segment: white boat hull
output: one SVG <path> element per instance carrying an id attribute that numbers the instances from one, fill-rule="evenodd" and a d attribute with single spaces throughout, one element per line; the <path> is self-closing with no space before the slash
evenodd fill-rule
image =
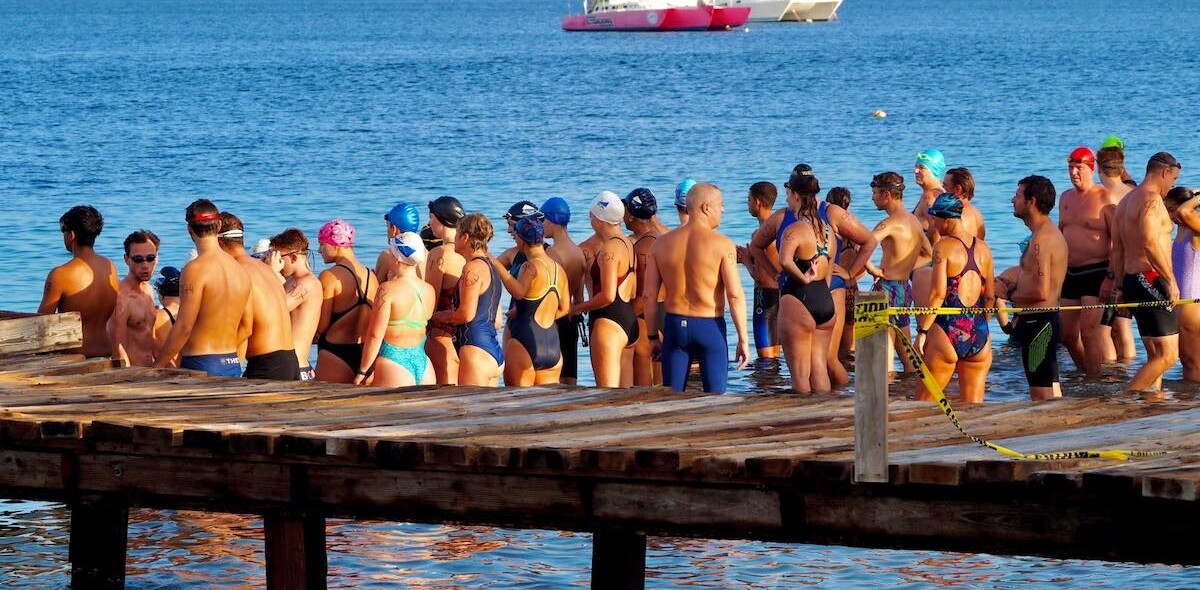
<path id="1" fill-rule="evenodd" d="M 752 9 L 749 22 L 769 22 L 784 21 L 817 22 L 833 20 L 843 0 L 815 0 L 811 1 L 795 0 L 733 0 L 728 4 L 738 6 L 750 6 Z"/>

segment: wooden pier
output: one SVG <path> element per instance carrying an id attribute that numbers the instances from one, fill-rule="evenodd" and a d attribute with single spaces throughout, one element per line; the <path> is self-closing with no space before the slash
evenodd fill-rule
<path id="1" fill-rule="evenodd" d="M 1200 559 L 1188 541 L 1200 532 L 1196 495 L 1200 475 L 1200 402 L 1149 403 L 1126 397 L 1002 403 L 955 408 L 968 431 L 1026 453 L 1113 447 L 1169 453 L 1161 457 L 1131 461 L 1012 461 L 963 438 L 935 405 L 892 398 L 886 408 L 886 473 L 870 482 L 855 479 L 855 400 L 848 397 L 680 394 L 660 389 L 611 390 L 568 387 L 390 389 L 208 378 L 184 371 L 122 368 L 68 353 L 20 353 L 0 358 L 0 496 L 65 502 L 71 509 L 72 584 L 75 589 L 123 587 L 128 508 L 144 506 L 264 515 L 268 588 L 325 588 L 325 517 L 339 517 L 593 532 L 593 588 L 641 588 L 647 534 L 1194 564 Z"/>

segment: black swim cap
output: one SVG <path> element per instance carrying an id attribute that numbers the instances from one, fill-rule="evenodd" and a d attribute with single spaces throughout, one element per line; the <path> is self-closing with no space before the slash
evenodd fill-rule
<path id="1" fill-rule="evenodd" d="M 430 226 L 427 223 L 421 230 L 419 234 L 425 246 L 426 250 L 432 250 L 437 247 L 442 245 L 444 242 L 434 234 Z"/>
<path id="2" fill-rule="evenodd" d="M 455 228 L 459 220 L 465 216 L 465 212 L 459 200 L 451 196 L 441 196 L 428 203 L 430 214 L 438 219 L 440 223 L 448 227 Z"/>
<path id="3" fill-rule="evenodd" d="M 820 187 L 819 182 L 811 166 L 804 164 L 797 164 L 792 171 L 786 186 L 795 192 L 804 195 L 817 195 L 820 191 Z"/>
<path id="4" fill-rule="evenodd" d="M 638 219 L 647 220 L 653 217 L 657 212 L 657 202 L 656 197 L 652 191 L 648 188 L 640 187 L 633 190 L 622 200 L 628 212 L 634 217 Z"/>
<path id="5" fill-rule="evenodd" d="M 160 271 L 161 277 L 155 281 L 154 285 L 161 296 L 178 297 L 180 294 L 180 270 L 172 266 L 165 266 Z"/>

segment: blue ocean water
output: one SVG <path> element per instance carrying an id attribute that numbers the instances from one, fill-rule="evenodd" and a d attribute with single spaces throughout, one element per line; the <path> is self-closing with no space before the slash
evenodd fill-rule
<path id="1" fill-rule="evenodd" d="M 1192 31 L 1200 5 L 1186 1 L 847 0 L 838 22 L 816 25 L 764 24 L 716 34 L 565 34 L 557 23 L 577 2 L 521 0 L 505 3 L 360 0 L 109 0 L 0 1 L 0 199 L 8 247 L 0 250 L 4 309 L 35 309 L 46 270 L 66 259 L 55 220 L 72 204 L 93 203 L 107 216 L 99 250 L 118 260 L 122 236 L 144 226 L 163 237 L 162 259 L 178 266 L 190 248 L 182 220 L 184 205 L 203 196 L 242 216 L 253 240 L 295 225 L 312 235 L 323 221 L 343 217 L 359 228 L 360 255 L 368 262 L 384 244 L 382 213 L 402 199 L 421 203 L 446 193 L 495 218 L 515 200 L 564 196 L 576 207 L 575 238 L 585 238 L 584 205 L 595 192 L 649 186 L 666 202 L 676 181 L 686 175 L 717 183 L 726 193 L 724 232 L 744 243 L 754 223 L 743 211 L 745 189 L 759 179 L 781 183 L 796 162 L 813 164 L 824 186 L 850 186 L 856 213 L 870 226 L 880 218 L 867 199 L 872 174 L 893 169 L 910 178 L 914 152 L 934 146 L 975 173 L 998 269 L 1015 263 L 1023 228 L 1008 205 L 1017 179 L 1040 173 L 1067 189 L 1066 153 L 1115 133 L 1124 138 L 1133 175 L 1154 151 L 1169 150 L 1185 164 L 1181 184 L 1198 184 L 1190 170 L 1200 163 L 1197 40 Z M 1200 584 L 1193 570 L 1081 562 L 741 543 L 660 540 L 651 554 L 651 587 L 960 586 Z M 345 523 L 337 526 L 332 567 L 346 587 L 557 587 L 586 584 L 588 538 L 556 533 Z M 131 549 L 131 588 L 261 586 L 261 553 L 251 519 L 137 511 L 136 536 L 147 541 Z M 6 504 L 0 575 L 7 587 L 65 586 L 64 512 L 47 504 Z M 1025 395 L 1011 348 L 1000 348 L 988 399 L 1019 399 Z M 735 374 L 731 382 L 737 391 L 783 386 L 786 374 L 769 368 Z M 1101 395 L 1118 389 L 1125 369 L 1113 368 L 1106 382 L 1085 384 L 1068 375 L 1068 395 Z M 1173 394 L 1194 395 L 1175 370 L 1167 374 Z"/>

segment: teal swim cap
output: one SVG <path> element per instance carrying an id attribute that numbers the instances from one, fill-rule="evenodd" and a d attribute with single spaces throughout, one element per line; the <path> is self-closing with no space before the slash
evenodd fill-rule
<path id="1" fill-rule="evenodd" d="M 1104 141 L 1101 146 L 1101 149 L 1106 148 L 1112 147 L 1116 147 L 1124 151 L 1125 146 L 1122 140 L 1118 137 L 1114 135 L 1109 135 Z"/>
<path id="2" fill-rule="evenodd" d="M 916 159 L 916 164 L 924 166 L 939 180 L 943 178 L 946 169 L 944 156 L 938 149 L 929 149 L 917 154 Z"/>
<path id="3" fill-rule="evenodd" d="M 675 199 L 674 203 L 677 208 L 681 209 L 686 208 L 686 195 L 697 183 L 694 179 L 687 177 L 678 183 L 675 189 Z"/>

